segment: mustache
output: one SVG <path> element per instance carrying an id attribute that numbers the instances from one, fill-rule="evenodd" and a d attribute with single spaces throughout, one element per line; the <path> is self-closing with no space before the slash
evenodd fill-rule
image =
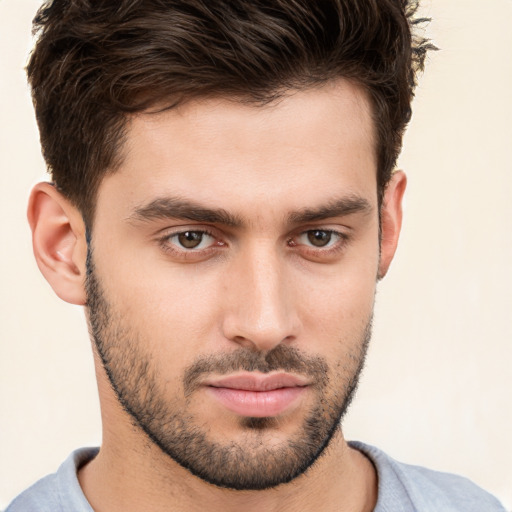
<path id="1" fill-rule="evenodd" d="M 282 371 L 299 374 L 309 377 L 320 387 L 325 387 L 328 382 L 328 365 L 324 358 L 317 356 L 311 356 L 304 354 L 296 348 L 281 344 L 270 351 L 264 353 L 241 348 L 228 354 L 203 356 L 190 366 L 185 372 L 183 379 L 185 396 L 187 396 L 199 387 L 204 376 L 213 373 L 223 375 L 240 371 L 268 373 L 275 371 Z"/>

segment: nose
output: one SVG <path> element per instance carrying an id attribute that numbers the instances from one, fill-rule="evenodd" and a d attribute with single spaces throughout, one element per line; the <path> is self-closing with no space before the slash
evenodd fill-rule
<path id="1" fill-rule="evenodd" d="M 228 298 L 225 305 L 223 321 L 223 333 L 226 338 L 246 348 L 266 352 L 271 350 L 281 343 L 291 342 L 297 337 L 300 326 L 298 316 L 294 306 L 295 298 L 286 262 L 283 257 L 274 249 L 262 246 L 256 249 L 245 251 L 231 269 L 226 286 Z"/>

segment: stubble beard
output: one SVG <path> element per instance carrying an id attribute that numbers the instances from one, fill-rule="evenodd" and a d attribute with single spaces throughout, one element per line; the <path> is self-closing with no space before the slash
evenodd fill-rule
<path id="1" fill-rule="evenodd" d="M 89 250 L 86 284 L 89 326 L 93 342 L 117 399 L 133 421 L 163 453 L 207 483 L 235 490 L 260 490 L 270 488 L 289 482 L 305 472 L 323 453 L 338 429 L 354 395 L 363 366 L 371 333 L 371 317 L 367 324 L 356 354 L 350 354 L 349 360 L 335 374 L 323 358 L 307 356 L 289 345 L 281 344 L 267 353 L 254 352 L 241 348 L 227 354 L 198 358 L 195 363 L 186 369 L 183 376 L 183 400 L 171 399 L 163 392 L 162 378 L 158 373 L 153 354 L 144 353 L 140 348 L 146 346 L 141 336 L 130 327 L 126 317 L 109 303 L 100 285 Z M 279 445 L 271 446 L 272 431 L 279 431 L 279 420 L 275 418 L 239 418 L 239 427 L 243 435 L 240 440 L 223 443 L 212 440 L 208 431 L 216 426 L 199 423 L 183 404 L 189 403 L 201 378 L 209 373 L 226 374 L 237 371 L 257 371 L 261 372 L 286 371 L 304 375 L 314 382 L 315 403 L 304 419 L 297 433 Z"/>

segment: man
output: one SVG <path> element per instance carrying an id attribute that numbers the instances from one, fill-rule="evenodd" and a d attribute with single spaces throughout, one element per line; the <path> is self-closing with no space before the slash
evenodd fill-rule
<path id="1" fill-rule="evenodd" d="M 54 182 L 37 184 L 30 197 L 29 216 L 37 265 L 60 298 L 85 307 L 93 344 L 104 428 L 101 450 L 77 450 L 58 471 L 16 498 L 7 511 L 30 510 L 316 510 L 377 511 L 394 510 L 503 510 L 496 500 L 462 478 L 397 463 L 375 448 L 345 441 L 339 424 L 353 396 L 369 342 L 376 281 L 386 274 L 398 242 L 406 176 L 393 170 L 410 110 L 416 71 L 421 68 L 428 43 L 411 37 L 415 6 L 399 1 L 130 1 L 95 3 L 71 0 L 46 3 L 35 20 L 40 37 L 28 67 L 44 153 Z"/>

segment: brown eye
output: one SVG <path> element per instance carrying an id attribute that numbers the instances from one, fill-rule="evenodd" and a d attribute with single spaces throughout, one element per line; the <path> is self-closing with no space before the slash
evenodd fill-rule
<path id="1" fill-rule="evenodd" d="M 198 247 L 201 243 L 205 234 L 203 232 L 195 231 L 188 231 L 186 232 L 180 233 L 176 235 L 177 240 L 180 245 L 184 248 L 189 249 L 194 249 Z"/>
<path id="2" fill-rule="evenodd" d="M 318 247 L 323 247 L 327 246 L 330 242 L 332 238 L 332 232 L 323 230 L 311 230 L 307 232 L 307 239 L 313 246 Z"/>
<path id="3" fill-rule="evenodd" d="M 181 259 L 188 262 L 198 262 L 208 258 L 214 254 L 218 254 L 218 250 L 227 246 L 224 241 L 208 231 L 200 229 L 186 230 L 164 235 L 158 241 L 161 248 L 165 253 L 178 260 Z"/>

